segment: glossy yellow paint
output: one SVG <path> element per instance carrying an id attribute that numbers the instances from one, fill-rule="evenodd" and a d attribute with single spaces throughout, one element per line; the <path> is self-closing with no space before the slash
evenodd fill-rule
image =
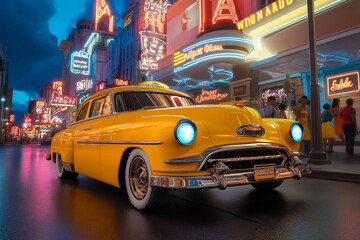
<path id="1" fill-rule="evenodd" d="M 299 146 L 289 137 L 289 129 L 293 121 L 276 119 L 262 119 L 257 111 L 251 108 L 231 105 L 201 105 L 186 107 L 150 109 L 126 112 L 90 119 L 86 118 L 84 121 L 76 122 L 68 129 L 57 134 L 52 142 L 51 154 L 57 153 L 61 154 L 63 161 L 74 164 L 75 171 L 113 185 L 119 187 L 119 173 L 122 159 L 134 148 L 140 148 L 144 150 L 150 161 L 153 175 L 167 175 L 196 176 L 210 173 L 182 173 L 196 170 L 198 163 L 176 164 L 164 163 L 168 160 L 184 159 L 197 157 L 201 157 L 205 151 L 211 148 L 228 145 L 259 142 L 280 144 L 286 146 L 292 151 L 297 151 Z M 190 145 L 183 145 L 174 138 L 174 129 L 177 123 L 185 117 L 194 121 L 197 127 L 197 139 Z M 115 89 L 109 89 L 96 94 L 86 101 L 81 106 L 97 98 L 113 91 L 152 91 L 179 95 L 187 97 L 186 94 L 171 90 L 140 87 L 126 87 Z M 266 129 L 266 134 L 258 138 L 239 136 L 236 131 L 239 126 L 252 123 L 262 125 Z M 146 145 L 133 142 L 160 142 L 163 144 Z M 81 142 L 92 142 L 87 145 Z"/>

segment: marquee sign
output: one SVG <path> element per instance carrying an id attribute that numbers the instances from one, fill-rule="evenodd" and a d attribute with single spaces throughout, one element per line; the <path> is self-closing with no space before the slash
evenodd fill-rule
<path id="1" fill-rule="evenodd" d="M 58 92 L 54 92 L 52 93 L 52 97 L 50 103 L 50 104 L 54 106 L 62 106 L 75 107 L 76 105 L 76 97 L 74 96 L 69 97 L 64 95 L 60 95 Z"/>
<path id="2" fill-rule="evenodd" d="M 202 89 L 201 93 L 200 94 L 195 96 L 195 102 L 200 103 L 198 104 L 205 103 L 214 103 L 226 100 L 229 98 L 229 93 L 225 92 L 221 92 L 221 89 L 208 90 Z"/>
<path id="3" fill-rule="evenodd" d="M 340 95 L 345 95 L 352 94 L 360 92 L 360 84 L 359 71 L 355 71 L 353 72 L 349 72 L 336 75 L 332 75 L 327 77 L 327 93 L 328 97 L 330 97 Z"/>
<path id="4" fill-rule="evenodd" d="M 294 0 L 279 0 L 270 4 L 264 8 L 244 19 L 243 19 L 237 23 L 238 30 L 241 30 L 265 19 L 270 16 L 280 11 L 281 11 L 294 3 Z"/>
<path id="5" fill-rule="evenodd" d="M 100 21 L 103 16 L 107 16 L 108 18 L 108 23 L 109 29 L 108 27 L 109 32 L 113 32 L 114 22 L 114 16 L 111 15 L 110 9 L 108 4 L 106 0 L 96 0 L 96 4 L 95 21 L 95 30 L 98 30 L 98 26 Z"/>
<path id="6" fill-rule="evenodd" d="M 70 69 L 72 73 L 76 74 L 89 75 L 90 73 L 90 58 L 88 53 L 84 51 L 80 50 L 81 51 L 76 51 L 71 54 L 71 60 Z"/>

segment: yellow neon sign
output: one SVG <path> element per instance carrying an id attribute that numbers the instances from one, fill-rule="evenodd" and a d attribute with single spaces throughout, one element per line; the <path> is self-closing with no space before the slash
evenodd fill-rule
<path id="1" fill-rule="evenodd" d="M 222 45 L 212 44 L 205 44 L 204 46 L 193 50 L 191 50 L 185 53 L 181 52 L 178 52 L 174 53 L 174 66 L 176 66 L 180 64 L 189 60 L 193 60 L 200 56 L 201 56 L 208 53 L 220 51 L 224 50 L 223 46 Z"/>

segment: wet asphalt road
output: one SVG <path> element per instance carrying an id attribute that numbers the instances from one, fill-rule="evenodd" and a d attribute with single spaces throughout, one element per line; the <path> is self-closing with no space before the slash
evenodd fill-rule
<path id="1" fill-rule="evenodd" d="M 264 193 L 256 191 L 250 186 L 231 187 L 224 191 L 215 189 L 198 191 L 171 192 L 168 201 L 160 211 L 152 213 L 143 213 L 132 208 L 125 193 L 119 189 L 82 175 L 76 180 L 61 180 L 57 178 L 54 164 L 44 159 L 50 147 L 32 144 L 30 145 L 0 145 L 0 239 L 62 239 L 214 239 L 352 239 L 360 239 L 360 184 L 305 178 L 299 181 L 291 180 L 286 182 L 275 191 Z"/>

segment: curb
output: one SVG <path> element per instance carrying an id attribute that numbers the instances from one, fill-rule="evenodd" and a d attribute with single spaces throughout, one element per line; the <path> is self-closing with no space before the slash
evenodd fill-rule
<path id="1" fill-rule="evenodd" d="M 347 182 L 356 183 L 360 183 L 360 176 L 359 174 L 355 174 L 339 172 L 320 171 L 318 170 L 311 170 L 312 173 L 308 175 L 304 176 L 305 177 L 321 179 L 331 180 Z"/>

